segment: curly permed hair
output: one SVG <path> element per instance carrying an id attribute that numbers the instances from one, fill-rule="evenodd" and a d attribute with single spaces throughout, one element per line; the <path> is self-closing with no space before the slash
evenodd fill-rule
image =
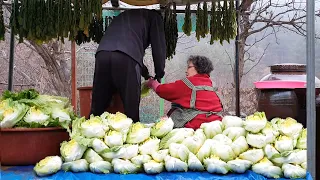
<path id="1" fill-rule="evenodd" d="M 210 73 L 214 70 L 213 65 L 209 58 L 208 58 L 204 56 L 190 56 L 188 59 L 187 63 L 189 64 L 190 62 L 194 65 L 196 70 L 198 73 L 199 74 L 206 74 L 210 75 Z"/>

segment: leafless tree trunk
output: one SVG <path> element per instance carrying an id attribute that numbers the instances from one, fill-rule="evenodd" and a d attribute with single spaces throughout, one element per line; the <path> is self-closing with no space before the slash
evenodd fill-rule
<path id="1" fill-rule="evenodd" d="M 240 6 L 240 22 L 239 26 L 240 30 L 239 41 L 239 78 L 241 83 L 242 78 L 252 70 L 259 63 L 266 51 L 268 44 L 260 57 L 261 58 L 253 59 L 251 58 L 250 49 L 269 36 L 274 35 L 276 41 L 277 39 L 276 33 L 281 29 L 285 29 L 296 33 L 300 35 L 305 35 L 305 29 L 306 5 L 306 1 L 284 0 L 274 0 L 276 1 L 264 0 L 255 1 L 249 0 L 244 0 Z M 251 43 L 250 45 L 248 41 L 249 37 L 252 37 L 258 33 L 264 34 L 260 37 L 256 38 Z M 255 62 L 253 66 L 246 69 L 250 70 L 245 71 L 246 62 L 250 62 L 248 61 Z M 235 79 L 232 85 L 235 86 Z M 233 70 L 234 74 L 235 74 L 234 68 Z"/>
<path id="2" fill-rule="evenodd" d="M 69 96 L 71 91 L 70 82 L 70 70 L 66 60 L 64 50 L 64 45 L 60 42 L 55 40 L 51 40 L 48 44 L 44 44 L 40 45 L 32 41 L 29 41 L 31 45 L 35 48 L 36 52 L 41 56 L 44 61 L 46 65 L 46 68 L 51 76 L 50 75 L 50 79 L 54 88 L 55 92 L 55 94 L 58 94 L 64 96 Z"/>

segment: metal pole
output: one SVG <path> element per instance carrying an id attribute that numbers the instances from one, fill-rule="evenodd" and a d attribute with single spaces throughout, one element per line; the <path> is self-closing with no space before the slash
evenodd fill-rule
<path id="1" fill-rule="evenodd" d="M 11 29 L 10 46 L 10 51 L 9 66 L 8 83 L 8 90 L 11 91 L 13 90 L 13 78 L 14 62 L 14 28 L 12 24 L 11 25 Z M 15 3 L 12 3 L 12 17 L 15 18 Z"/>
<path id="2" fill-rule="evenodd" d="M 239 116 L 240 118 L 240 88 L 239 71 L 239 26 L 240 22 L 239 13 L 239 1 L 237 1 L 235 2 L 236 8 L 236 14 L 237 30 L 235 44 L 235 79 L 236 91 L 235 95 L 236 99 L 235 103 L 236 111 L 236 116 Z"/>
<path id="3" fill-rule="evenodd" d="M 75 41 L 72 41 L 71 44 L 71 73 L 72 71 L 71 78 L 71 86 L 72 98 L 71 96 L 72 102 L 71 100 L 75 113 L 77 110 L 77 96 L 76 92 L 77 88 L 76 81 L 77 74 L 76 73 L 76 46 Z"/>
<path id="4" fill-rule="evenodd" d="M 315 24 L 315 0 L 307 0 L 307 21 L 306 19 L 307 27 L 307 40 L 306 44 L 307 60 L 307 167 L 314 180 L 316 176 L 316 121 L 315 98 Z"/>
<path id="5" fill-rule="evenodd" d="M 159 115 L 160 117 L 164 116 L 164 99 L 160 98 L 160 105 L 159 103 L 160 107 Z M 165 82 L 165 78 L 162 78 L 161 80 L 161 84 L 164 84 Z"/>

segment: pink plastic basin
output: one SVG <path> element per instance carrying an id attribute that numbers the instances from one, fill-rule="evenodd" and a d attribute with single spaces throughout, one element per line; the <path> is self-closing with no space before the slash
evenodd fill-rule
<path id="1" fill-rule="evenodd" d="M 254 83 L 256 88 L 259 89 L 289 89 L 302 88 L 306 88 L 306 82 L 304 81 L 259 81 Z"/>

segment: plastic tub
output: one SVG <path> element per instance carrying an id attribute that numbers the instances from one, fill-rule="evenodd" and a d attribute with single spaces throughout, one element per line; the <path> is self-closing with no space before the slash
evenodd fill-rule
<path id="1" fill-rule="evenodd" d="M 86 118 L 90 118 L 89 117 L 91 106 L 92 87 L 90 86 L 86 86 L 88 87 L 80 87 L 78 88 L 79 92 L 80 104 L 80 116 L 85 116 Z M 114 94 L 111 101 L 109 108 L 106 109 L 107 112 L 113 113 L 120 112 L 124 113 L 124 109 L 123 106 L 122 101 L 119 94 Z"/>
<path id="2" fill-rule="evenodd" d="M 66 140 L 69 140 L 69 136 L 68 132 L 64 129 L 59 127 L 54 127 L 52 128 L 15 128 L 1 129 L 0 135 L 1 161 L 1 165 L 9 166 L 26 165 L 33 165 L 35 164 L 47 156 L 60 155 L 60 143 Z"/>

